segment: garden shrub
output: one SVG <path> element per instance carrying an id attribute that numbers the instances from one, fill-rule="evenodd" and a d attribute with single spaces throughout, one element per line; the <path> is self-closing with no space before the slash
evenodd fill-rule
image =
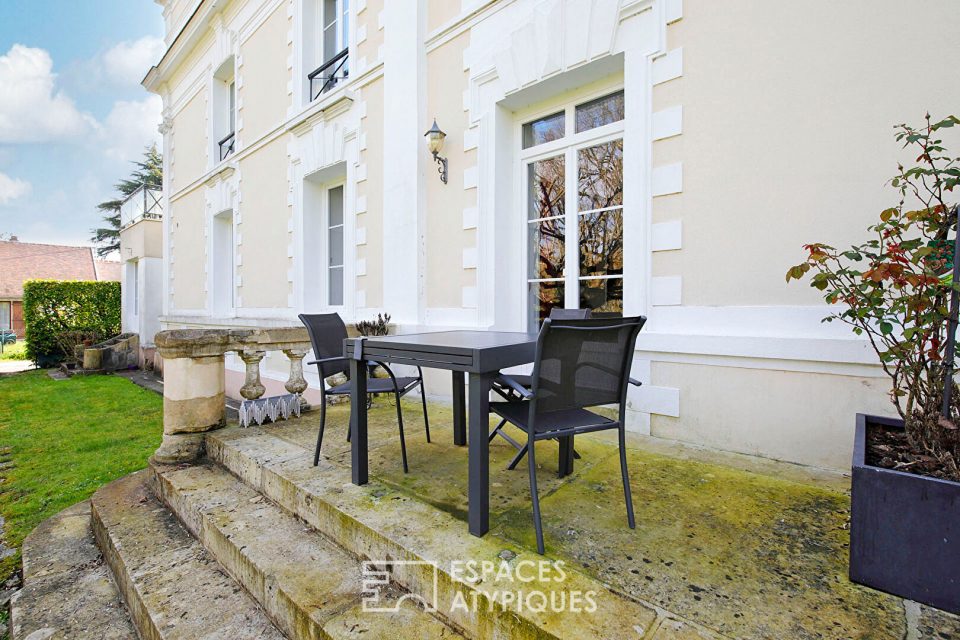
<path id="1" fill-rule="evenodd" d="M 24 283 L 23 312 L 26 329 L 25 335 L 27 356 L 39 366 L 49 366 L 74 358 L 74 349 L 77 345 L 77 336 L 83 336 L 85 342 L 98 342 L 121 333 L 121 288 L 118 282 L 31 280 Z"/>

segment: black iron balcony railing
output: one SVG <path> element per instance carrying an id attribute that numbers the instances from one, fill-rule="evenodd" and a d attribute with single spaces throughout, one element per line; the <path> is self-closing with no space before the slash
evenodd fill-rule
<path id="1" fill-rule="evenodd" d="M 219 160 L 222 161 L 235 151 L 235 132 L 231 132 L 220 141 L 219 142 Z"/>
<path id="2" fill-rule="evenodd" d="M 330 90 L 339 82 L 346 79 L 349 75 L 348 63 L 348 49 L 345 48 L 307 76 L 310 88 L 310 101 L 316 100 L 322 94 Z"/>

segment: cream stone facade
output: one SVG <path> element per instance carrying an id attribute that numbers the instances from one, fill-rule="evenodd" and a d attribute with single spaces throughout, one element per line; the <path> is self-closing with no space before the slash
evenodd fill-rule
<path id="1" fill-rule="evenodd" d="M 960 85 L 944 81 L 943 70 L 903 32 L 908 13 L 922 14 L 926 41 L 939 43 L 939 60 L 960 52 L 958 15 L 951 0 L 930 0 L 907 7 L 892 0 L 791 2 L 667 0 L 157 0 L 164 6 L 169 50 L 144 82 L 164 103 L 163 328 L 266 327 L 296 324 L 298 313 L 337 310 L 348 323 L 388 311 L 401 332 L 463 327 L 526 330 L 536 325 L 534 290 L 542 301 L 647 316 L 632 369 L 645 385 L 630 396 L 631 430 L 713 447 L 837 469 L 848 467 L 855 412 L 888 413 L 885 380 L 867 344 L 836 324 L 819 323 L 828 310 L 812 289 L 783 281 L 786 268 L 802 259 L 803 242 L 851 243 L 895 195 L 884 185 L 901 156 L 891 126 L 957 111 Z M 565 187 L 560 203 L 543 222 L 529 222 L 551 171 L 568 167 L 549 188 Z M 449 164 L 445 184 L 422 136 L 435 119 L 447 135 L 441 154 Z M 544 243 L 532 248 L 531 235 L 567 231 L 551 250 L 566 254 L 566 265 L 544 264 Z M 616 185 L 584 179 L 591 153 L 620 176 Z M 235 396 L 243 380 L 243 362 L 227 356 L 227 392 Z M 430 396 L 449 396 L 449 378 L 438 373 L 426 379 Z M 263 377 L 285 380 L 287 363 L 266 359 Z M 607 225 L 603 243 L 589 246 L 587 220 Z M 321 384 L 314 371 L 306 372 L 311 387 Z M 610 188 L 616 198 L 596 206 Z"/>

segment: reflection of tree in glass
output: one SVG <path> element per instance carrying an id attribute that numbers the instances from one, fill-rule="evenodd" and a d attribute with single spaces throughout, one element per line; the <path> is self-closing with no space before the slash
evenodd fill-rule
<path id="1" fill-rule="evenodd" d="M 531 163 L 530 186 L 532 198 L 530 215 L 531 219 L 565 215 L 565 177 L 564 156 L 559 156 Z"/>
<path id="2" fill-rule="evenodd" d="M 578 133 L 624 119 L 625 111 L 624 95 L 622 91 L 578 106 L 576 110 L 576 129 Z"/>
<path id="3" fill-rule="evenodd" d="M 622 140 L 616 140 L 580 150 L 578 154 L 579 175 L 578 194 L 581 211 L 623 206 Z M 580 276 L 623 274 L 623 232 L 622 209 L 612 210 L 579 215 Z"/>
<path id="4" fill-rule="evenodd" d="M 542 282 L 532 285 L 538 288 L 538 305 L 539 319 L 541 322 L 548 316 L 552 308 L 564 306 L 564 286 L 563 282 Z"/>
<path id="5" fill-rule="evenodd" d="M 531 187 L 534 196 L 532 218 L 549 218 L 536 223 L 532 230 L 537 247 L 538 261 L 534 278 L 561 278 L 565 259 L 565 222 L 563 217 L 565 212 L 565 171 L 563 155 L 531 163 L 532 174 Z"/>
<path id="6" fill-rule="evenodd" d="M 623 139 L 613 141 L 582 149 L 578 153 L 578 168 L 579 172 L 578 187 L 579 210 L 584 211 L 622 205 L 623 187 L 622 155 L 623 149 Z"/>
<path id="7" fill-rule="evenodd" d="M 555 278 L 562 278 L 565 261 L 565 222 L 563 218 L 552 218 L 538 223 L 537 235 L 539 259 L 536 277 L 544 279 Z"/>
<path id="8" fill-rule="evenodd" d="M 622 214 L 619 209 L 607 212 L 587 214 L 579 217 L 580 247 L 580 277 L 623 274 L 623 237 Z"/>

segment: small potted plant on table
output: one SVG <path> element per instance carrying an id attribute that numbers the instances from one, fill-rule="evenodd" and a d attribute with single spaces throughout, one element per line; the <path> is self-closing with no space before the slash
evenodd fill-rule
<path id="1" fill-rule="evenodd" d="M 960 398 L 954 376 L 955 340 L 958 304 L 958 208 L 950 193 L 960 182 L 960 159 L 949 156 L 940 138 L 942 131 L 960 124 L 954 116 L 935 122 L 927 115 L 925 124 L 918 128 L 898 124 L 896 138 L 918 154 L 915 166 L 901 167 L 890 184 L 899 191 L 899 204 L 880 213 L 878 222 L 868 228 L 871 239 L 844 250 L 820 243 L 806 245 L 808 259 L 788 270 L 786 281 L 811 275 L 810 284 L 823 292 L 827 302 L 841 308 L 823 320 L 848 323 L 856 334 L 866 337 L 892 383 L 891 399 L 900 419 L 857 414 L 852 475 L 850 565 L 850 580 L 954 612 L 960 612 Z"/>

